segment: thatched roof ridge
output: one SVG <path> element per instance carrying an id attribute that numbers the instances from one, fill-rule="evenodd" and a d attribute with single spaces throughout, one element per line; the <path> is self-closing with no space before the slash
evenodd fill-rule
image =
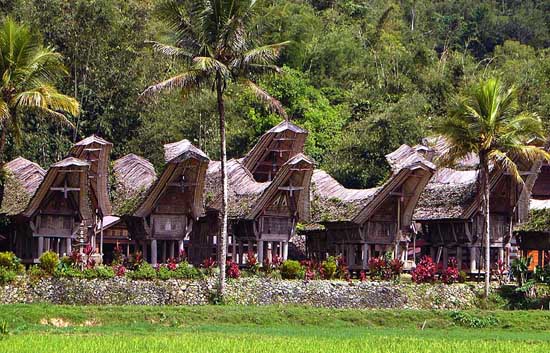
<path id="1" fill-rule="evenodd" d="M 386 155 L 386 159 L 394 172 L 396 172 L 403 168 L 413 168 L 416 166 L 423 166 L 433 170 L 437 167 L 430 161 L 429 161 L 420 153 L 416 149 L 405 144 L 402 144 L 399 148 L 392 152 Z"/>
<path id="2" fill-rule="evenodd" d="M 262 193 L 270 184 L 270 182 L 256 182 L 250 172 L 240 160 L 232 159 L 226 163 L 229 191 L 228 217 L 233 218 L 244 218 L 255 204 Z M 221 208 L 221 194 L 222 190 L 221 179 L 221 163 L 218 161 L 211 161 L 208 167 L 206 175 L 206 206 L 218 210 Z"/>
<path id="3" fill-rule="evenodd" d="M 364 207 L 371 202 L 375 195 L 380 191 L 381 187 L 365 189 L 347 189 L 326 172 L 317 168 L 313 173 L 312 180 L 312 197 L 311 201 L 312 215 L 312 222 L 338 222 L 351 221 L 360 211 Z"/>
<path id="4" fill-rule="evenodd" d="M 86 146 L 95 143 L 97 143 L 101 145 L 112 145 L 112 143 L 94 134 L 93 134 L 75 143 L 71 150 L 75 149 L 75 146 Z"/>
<path id="5" fill-rule="evenodd" d="M 413 147 L 418 151 L 422 151 L 426 152 L 426 155 L 430 155 L 430 161 L 436 161 L 444 156 L 449 153 L 450 147 L 450 143 L 445 137 L 441 136 L 431 136 L 423 139 L 422 144 Z M 456 162 L 454 168 L 457 169 L 477 169 L 479 165 L 479 159 L 477 155 L 473 153 L 467 154 L 467 156 Z"/>
<path id="6" fill-rule="evenodd" d="M 113 162 L 113 182 L 114 190 L 111 194 L 113 209 L 113 213 L 117 215 L 126 215 L 132 213 L 137 206 L 142 200 L 147 191 L 156 180 L 156 173 L 154 167 L 151 162 L 142 157 L 135 154 L 127 154 Z"/>
<path id="7" fill-rule="evenodd" d="M 187 139 L 182 140 L 177 142 L 166 144 L 165 143 L 164 148 L 165 162 L 170 162 L 177 158 L 182 159 L 193 158 L 203 160 L 208 160 L 207 155 L 203 151 L 196 147 Z"/>
<path id="8" fill-rule="evenodd" d="M 46 173 L 46 171 L 37 164 L 20 156 L 15 159 L 5 164 L 4 168 L 14 177 L 20 182 L 30 196 L 32 196 L 42 181 Z"/>
<path id="9" fill-rule="evenodd" d="M 55 168 L 70 167 L 74 166 L 75 167 L 89 167 L 90 163 L 86 161 L 73 157 L 68 157 L 64 159 L 51 165 L 51 168 Z"/>

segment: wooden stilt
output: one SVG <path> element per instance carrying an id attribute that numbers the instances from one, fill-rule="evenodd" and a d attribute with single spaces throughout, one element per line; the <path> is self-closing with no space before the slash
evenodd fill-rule
<path id="1" fill-rule="evenodd" d="M 264 257 L 264 243 L 262 240 L 258 240 L 257 245 L 257 258 L 260 265 L 264 264 L 263 263 Z"/>
<path id="2" fill-rule="evenodd" d="M 156 239 L 152 239 L 151 242 L 151 263 L 152 265 L 156 265 L 157 263 L 157 241 Z"/>

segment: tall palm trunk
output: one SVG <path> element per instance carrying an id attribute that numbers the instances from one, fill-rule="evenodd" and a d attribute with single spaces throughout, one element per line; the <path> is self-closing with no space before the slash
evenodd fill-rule
<path id="1" fill-rule="evenodd" d="M 0 205 L 1 205 L 3 201 L 5 180 L 1 180 L 1 176 L 3 175 L 3 170 L 5 162 L 5 150 L 7 130 L 7 124 L 5 120 L 4 121 L 0 127 L 1 128 L 0 143 Z"/>
<path id="2" fill-rule="evenodd" d="M 484 237 L 485 255 L 485 276 L 484 297 L 488 299 L 490 284 L 490 245 L 491 233 L 490 210 L 490 184 L 488 160 L 486 153 L 481 153 L 480 155 L 482 187 L 482 204 L 485 221 Z"/>
<path id="3" fill-rule="evenodd" d="M 227 243 L 227 230 L 228 220 L 227 216 L 228 194 L 228 189 L 226 163 L 227 162 L 226 149 L 225 122 L 225 113 L 223 95 L 223 81 L 220 74 L 217 72 L 216 79 L 217 101 L 217 106 L 219 115 L 220 141 L 220 148 L 221 166 L 220 170 L 221 174 L 222 190 L 221 225 L 220 235 L 218 241 L 218 255 L 219 271 L 220 269 L 218 292 L 219 297 L 223 299 L 225 292 L 225 279 Z"/>

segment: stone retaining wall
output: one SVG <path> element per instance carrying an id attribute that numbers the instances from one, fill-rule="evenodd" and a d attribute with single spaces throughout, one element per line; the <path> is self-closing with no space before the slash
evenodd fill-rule
<path id="1" fill-rule="evenodd" d="M 351 285 L 343 281 L 302 281 L 276 280 L 261 278 L 243 278 L 228 281 L 226 300 L 229 304 L 248 305 L 288 304 L 340 308 L 400 308 L 423 309 L 461 309 L 473 307 L 481 287 L 462 284 L 447 285 L 439 284 L 432 285 L 394 284 L 383 282 L 355 282 Z M 92 305 L 203 305 L 211 303 L 215 292 L 215 279 L 191 281 L 187 280 L 147 281 L 132 280 L 125 278 L 101 279 L 91 279 L 50 278 L 33 281 L 23 276 L 13 283 L 0 288 L 0 304 L 17 303 L 42 303 Z"/>

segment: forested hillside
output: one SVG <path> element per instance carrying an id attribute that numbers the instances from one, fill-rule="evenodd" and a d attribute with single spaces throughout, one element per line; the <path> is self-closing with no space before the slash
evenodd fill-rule
<path id="1" fill-rule="evenodd" d="M 403 143 L 413 144 L 428 133 L 434 121 L 444 116 L 454 94 L 479 77 L 494 75 L 518 87 L 522 108 L 538 114 L 550 127 L 550 1 L 405 0 L 401 1 L 363 0 L 272 0 L 262 2 L 254 29 L 266 44 L 290 40 L 278 63 L 284 69 L 281 74 L 262 77 L 262 85 L 283 104 L 292 120 L 310 131 L 307 150 L 320 167 L 328 170 L 349 187 L 366 187 L 378 184 L 387 174 L 383 156 Z M 138 95 L 149 85 L 164 79 L 179 70 L 178 63 L 153 52 L 146 40 L 165 40 L 166 29 L 155 14 L 156 0 L 0 0 L 0 17 L 9 16 L 30 25 L 45 42 L 63 54 L 69 74 L 58 86 L 61 91 L 77 98 L 82 106 L 82 115 L 72 118 L 77 130 L 44 123 L 40 117 L 28 114 L 21 146 L 9 141 L 8 159 L 20 154 L 45 166 L 64 155 L 72 141 L 94 132 L 115 143 L 116 157 L 132 151 L 161 164 L 162 144 L 186 137 L 214 158 L 218 155 L 217 115 L 214 94 L 166 95 L 157 102 L 138 102 Z M 256 140 L 259 135 L 281 119 L 262 106 L 254 96 L 234 86 L 227 104 L 229 156 L 241 156 Z"/>

